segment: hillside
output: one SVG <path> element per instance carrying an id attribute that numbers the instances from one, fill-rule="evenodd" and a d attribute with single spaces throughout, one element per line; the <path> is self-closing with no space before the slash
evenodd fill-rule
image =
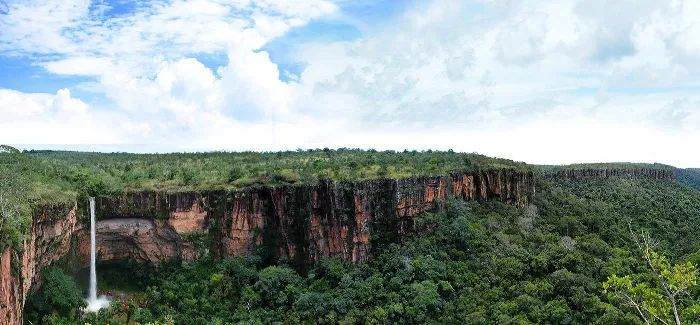
<path id="1" fill-rule="evenodd" d="M 686 169 L 675 169 L 675 177 L 679 182 L 696 189 L 700 191 L 700 169 L 694 168 L 690 168 Z"/>
<path id="2" fill-rule="evenodd" d="M 24 318 L 33 323 L 59 324 L 75 322 L 83 298 L 72 277 L 86 265 L 89 237 L 85 227 L 85 195 L 97 195 L 97 244 L 100 257 L 101 288 L 122 297 L 101 313 L 80 315 L 88 323 L 134 324 L 339 323 L 380 323 L 531 324 L 640 324 L 638 314 L 604 292 L 603 284 L 611 275 L 630 275 L 641 281 L 652 278 L 630 236 L 630 229 L 648 231 L 671 262 L 700 263 L 700 239 L 693 235 L 700 230 L 700 192 L 692 187 L 694 172 L 657 164 L 585 164 L 565 166 L 534 166 L 472 154 L 445 152 L 382 152 L 351 150 L 276 153 L 219 153 L 148 155 L 57 152 L 2 153 L 3 171 L 15 195 L 25 193 L 17 203 L 30 208 L 17 212 L 19 223 L 3 223 L 6 249 L 1 266 L 9 271 L 0 274 L 0 287 L 16 290 L 0 308 L 13 320 Z M 695 291 L 683 298 L 683 305 L 693 305 L 698 297 Z M 14 304 L 20 311 L 5 308 Z"/>

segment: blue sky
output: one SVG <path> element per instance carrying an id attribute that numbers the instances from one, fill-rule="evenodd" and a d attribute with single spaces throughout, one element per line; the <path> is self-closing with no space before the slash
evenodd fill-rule
<path id="1" fill-rule="evenodd" d="M 413 0 L 391 1 L 376 1 L 358 0 L 338 3 L 339 14 L 333 17 L 316 19 L 296 28 L 292 28 L 281 37 L 272 40 L 259 49 L 268 52 L 272 61 L 279 66 L 281 80 L 289 81 L 290 73 L 297 76 L 304 70 L 304 64 L 289 58 L 288 54 L 297 46 L 304 43 L 351 41 L 362 37 L 363 31 L 380 28 L 385 24 L 389 23 L 413 4 Z M 95 79 L 90 78 L 52 74 L 37 63 L 53 59 L 51 55 L 44 56 L 31 53 L 16 54 L 10 51 L 0 54 L 0 87 L 27 92 L 55 92 L 60 89 L 74 86 Z M 88 10 L 94 15 L 99 15 L 101 22 L 138 13 L 143 4 L 129 0 L 117 1 L 91 1 Z M 189 53 L 212 71 L 227 64 L 228 58 L 224 50 L 211 53 Z M 93 95 L 77 89 L 80 94 L 75 96 L 82 99 Z"/>
<path id="2" fill-rule="evenodd" d="M 353 147 L 385 149 L 455 149 L 539 163 L 562 163 L 596 161 L 643 161 L 696 167 L 700 154 L 687 151 L 684 143 L 700 140 L 700 79 L 700 4 L 693 1 L 541 1 L 431 0 L 427 1 L 313 0 L 286 1 L 168 0 L 146 2 L 73 0 L 26 1 L 6 0 L 0 6 L 0 110 L 0 142 L 28 148 L 72 148 L 105 151 L 277 150 L 319 147 Z"/>
<path id="3" fill-rule="evenodd" d="M 288 77 L 287 71 L 297 75 L 303 70 L 303 64 L 290 59 L 287 55 L 299 43 L 347 41 L 354 40 L 362 36 L 362 29 L 374 28 L 402 13 L 412 2 L 408 1 L 386 1 L 376 2 L 360 0 L 343 3 L 339 5 L 343 18 L 323 19 L 313 20 L 302 26 L 291 29 L 284 35 L 271 41 L 260 49 L 269 53 L 272 61 L 280 67 L 280 78 L 284 79 Z M 0 73 L 0 87 L 18 90 L 25 92 L 54 92 L 60 89 L 73 86 L 91 80 L 91 78 L 59 75 L 50 73 L 36 63 L 43 61 L 51 60 L 51 56 L 19 55 L 7 52 L 0 56 L 0 65 L 3 69 Z M 100 22 L 137 13 L 140 5 L 138 1 L 125 0 L 123 1 L 92 1 L 89 9 L 93 14 L 100 13 Z M 214 70 L 228 63 L 228 57 L 224 51 L 210 53 L 194 53 L 190 54 L 210 69 Z"/>

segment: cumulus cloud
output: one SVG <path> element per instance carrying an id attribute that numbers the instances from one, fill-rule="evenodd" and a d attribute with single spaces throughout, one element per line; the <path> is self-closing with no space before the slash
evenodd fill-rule
<path id="1" fill-rule="evenodd" d="M 693 31 L 700 21 L 697 5 L 691 1 L 642 2 L 561 1 L 544 3 L 539 1 L 506 2 L 492 1 L 474 2 L 433 1 L 418 5 L 383 30 L 355 41 L 331 44 L 310 44 L 302 48 L 295 58 L 307 64 L 295 91 L 314 99 L 298 101 L 305 111 L 332 116 L 361 125 L 357 133 L 382 131 L 381 139 L 392 139 L 391 134 L 402 134 L 401 141 L 388 140 L 385 145 L 396 150 L 405 147 L 431 148 L 447 142 L 451 148 L 487 153 L 535 162 L 558 162 L 626 160 L 655 161 L 697 166 L 698 155 L 688 153 L 681 143 L 698 140 L 700 110 L 698 103 L 695 55 L 700 52 L 692 50 L 700 34 Z"/>
<path id="2" fill-rule="evenodd" d="M 0 50 L 8 55 L 23 55 L 34 59 L 51 74 L 92 77 L 95 81 L 82 85 L 83 89 L 99 93 L 109 101 L 102 108 L 127 119 L 143 121 L 149 125 L 146 141 L 163 141 L 171 131 L 196 135 L 215 116 L 225 121 L 248 120 L 288 114 L 289 89 L 287 84 L 279 80 L 279 69 L 260 47 L 291 29 L 306 24 L 309 20 L 337 11 L 336 5 L 326 0 L 308 0 L 289 2 L 270 1 L 174 0 L 138 5 L 134 11 L 123 15 L 109 16 L 110 7 L 83 1 L 8 2 L 8 13 L 0 16 Z M 224 55 L 229 63 L 215 72 L 193 57 L 203 54 Z M 37 94 L 15 94 L 24 98 L 35 98 Z M 32 110 L 45 110 L 46 105 L 34 105 Z M 50 123 L 52 117 L 48 115 L 42 118 Z M 145 139 L 141 136 L 126 141 Z"/>
<path id="3" fill-rule="evenodd" d="M 700 140 L 699 73 L 700 33 L 700 5 L 695 1 L 544 1 L 437 0 L 418 2 L 380 28 L 366 29 L 360 38 L 348 41 L 314 41 L 295 45 L 287 60 L 297 62 L 305 69 L 294 80 L 280 81 L 280 69 L 263 46 L 314 19 L 335 15 L 342 7 L 328 0 L 278 1 L 171 0 L 138 6 L 133 12 L 115 16 L 89 1 L 8 2 L 8 13 L 0 17 L 0 51 L 8 55 L 28 56 L 50 73 L 94 78 L 88 89 L 104 96 L 105 102 L 87 103 L 66 94 L 25 94 L 4 89 L 0 113 L 10 112 L 7 107 L 24 107 L 23 111 L 12 108 L 13 120 L 33 116 L 36 126 L 60 120 L 58 112 L 73 107 L 90 124 L 117 120 L 126 127 L 109 126 L 103 141 L 162 143 L 179 141 L 188 149 L 294 149 L 298 147 L 376 147 L 380 149 L 430 148 L 472 151 L 541 163 L 610 160 L 660 161 L 682 165 L 697 165 L 698 154 L 689 154 L 679 143 Z M 206 65 L 196 58 L 203 53 L 225 56 L 227 61 L 219 68 Z"/>
<path id="4" fill-rule="evenodd" d="M 132 132 L 144 131 L 139 125 L 121 116 L 96 112 L 89 109 L 88 105 L 79 99 L 73 97 L 69 89 L 60 89 L 55 94 L 35 93 L 26 93 L 0 88 L 0 138 L 8 143 L 53 144 L 122 143 L 124 139 L 134 135 Z M 115 123 L 124 126 L 120 128 L 112 127 Z"/>

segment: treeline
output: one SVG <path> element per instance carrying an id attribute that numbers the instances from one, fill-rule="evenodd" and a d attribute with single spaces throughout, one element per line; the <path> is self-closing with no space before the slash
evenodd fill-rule
<path id="1" fill-rule="evenodd" d="M 77 194 L 72 184 L 53 171 L 36 159 L 9 146 L 0 145 L 0 250 L 10 246 L 16 249 L 21 247 L 27 228 L 31 225 L 33 208 L 38 205 L 49 203 L 65 202 L 67 200 L 74 200 Z"/>
<path id="2" fill-rule="evenodd" d="M 689 186 L 698 190 L 700 190 L 700 169 L 694 168 L 690 168 L 686 169 L 675 169 L 674 173 L 676 180 L 681 183 Z"/>
<path id="3" fill-rule="evenodd" d="M 377 178 L 398 178 L 419 175 L 435 175 L 457 170 L 467 170 L 504 167 L 518 169 L 528 169 L 527 165 L 503 159 L 490 158 L 482 155 L 449 151 L 405 151 L 401 152 L 352 149 L 319 149 L 278 152 L 224 152 L 156 154 L 96 153 L 43 151 L 27 151 L 28 155 L 39 160 L 46 166 L 71 182 L 81 184 L 90 191 L 102 193 L 141 190 L 164 190 L 169 191 L 226 188 L 239 188 L 247 186 L 289 184 L 301 182 L 313 182 L 319 179 L 354 180 Z"/>

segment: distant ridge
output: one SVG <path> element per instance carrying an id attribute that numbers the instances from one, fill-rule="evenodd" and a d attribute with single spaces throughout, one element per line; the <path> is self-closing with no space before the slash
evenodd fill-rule
<path id="1" fill-rule="evenodd" d="M 695 189 L 700 191 L 700 168 L 692 168 L 682 169 L 678 168 L 674 169 L 675 179 L 680 183 L 691 187 Z"/>

